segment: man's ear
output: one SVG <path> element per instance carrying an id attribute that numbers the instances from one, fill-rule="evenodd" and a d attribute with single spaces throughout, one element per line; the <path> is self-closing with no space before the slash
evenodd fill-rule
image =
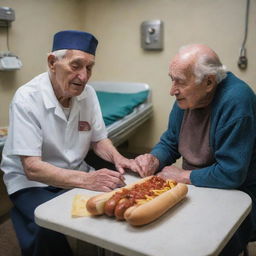
<path id="1" fill-rule="evenodd" d="M 211 91 L 215 88 L 216 84 L 216 76 L 214 75 L 208 75 L 206 79 L 206 84 L 208 93 L 209 92 Z"/>
<path id="2" fill-rule="evenodd" d="M 53 72 L 55 68 L 54 65 L 55 67 L 54 63 L 55 64 L 57 60 L 56 56 L 52 55 L 54 54 L 49 54 L 48 59 L 47 58 L 49 70 Z"/>

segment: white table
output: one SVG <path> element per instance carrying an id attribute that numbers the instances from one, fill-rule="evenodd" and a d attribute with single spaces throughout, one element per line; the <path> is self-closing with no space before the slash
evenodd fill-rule
<path id="1" fill-rule="evenodd" d="M 143 255 L 154 256 L 168 256 L 172 255 L 187 256 L 194 256 L 217 255 L 221 251 L 250 211 L 251 207 L 251 200 L 249 196 L 241 191 L 201 188 L 189 185 L 189 191 L 186 199 L 177 205 L 156 221 L 142 227 L 133 227 L 124 221 L 117 221 L 106 216 L 74 218 L 71 217 L 71 206 L 74 195 L 79 194 L 97 194 L 97 192 L 80 189 L 73 189 L 39 206 L 35 211 L 35 219 L 37 224 L 43 227 L 56 231 L 119 253 L 123 255 L 132 256 L 139 256 Z M 127 183 L 133 182 L 136 178 L 129 175 L 126 178 Z"/>

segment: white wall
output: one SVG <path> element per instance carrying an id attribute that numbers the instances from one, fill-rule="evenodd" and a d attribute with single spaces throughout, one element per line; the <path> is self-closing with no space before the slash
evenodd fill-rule
<path id="1" fill-rule="evenodd" d="M 129 81 L 136 81 L 149 83 L 153 91 L 154 117 L 151 121 L 144 125 L 131 141 L 132 147 L 143 147 L 150 148 L 158 141 L 159 137 L 166 127 L 169 111 L 174 99 L 169 96 L 170 82 L 168 75 L 168 63 L 179 47 L 185 44 L 196 43 L 205 43 L 214 49 L 219 55 L 225 65 L 233 72 L 256 88 L 256 49 L 255 44 L 256 38 L 255 27 L 256 9 L 255 0 L 251 2 L 249 31 L 247 43 L 247 50 L 249 62 L 248 70 L 241 72 L 237 67 L 237 62 L 241 45 L 243 40 L 246 0 L 138 0 L 89 0 L 83 2 L 83 20 L 84 28 L 96 34 L 100 42 L 97 57 L 97 61 L 93 79 L 98 80 Z M 140 25 L 144 20 L 159 19 L 164 22 L 164 50 L 160 52 L 146 52 L 140 48 Z"/>
<path id="2" fill-rule="evenodd" d="M 57 31 L 64 29 L 82 29 L 81 24 L 81 20 L 78 14 L 79 13 L 80 1 L 76 0 L 0 0 L 0 6 L 5 6 L 13 8 L 15 11 L 16 19 L 11 25 L 9 29 L 9 41 L 10 51 L 21 58 L 23 65 L 22 69 L 15 71 L 0 71 L 0 126 L 8 126 L 8 107 L 14 93 L 18 87 L 30 80 L 36 75 L 45 71 L 47 66 L 46 62 L 47 54 L 51 49 L 53 34 Z M 6 37 L 6 28 L 0 28 L 0 51 L 7 52 Z"/>
<path id="3" fill-rule="evenodd" d="M 249 63 L 248 68 L 244 73 L 237 68 L 237 61 L 244 34 L 244 28 L 246 0 L 0 0 L 0 6 L 8 6 L 14 8 L 16 15 L 16 21 L 12 23 L 10 30 L 10 50 L 21 58 L 24 65 L 21 70 L 13 72 L 0 72 L 0 126 L 8 126 L 8 106 L 16 89 L 36 75 L 46 70 L 46 55 L 51 49 L 52 37 L 55 32 L 64 29 L 83 29 L 95 34 L 99 41 L 95 67 L 92 80 L 133 81 L 146 82 L 151 86 L 153 93 L 154 117 L 143 126 L 130 141 L 133 148 L 150 148 L 158 141 L 159 137 L 166 127 L 168 115 L 174 99 L 169 96 L 170 82 L 168 75 L 168 64 L 170 59 L 181 45 L 192 43 L 204 43 L 216 50 L 225 65 L 238 76 L 250 83 L 252 87 L 256 90 L 256 39 L 255 26 L 256 0 L 251 0 L 251 4 L 247 50 Z M 164 23 L 164 50 L 160 52 L 146 52 L 140 48 L 140 25 L 144 20 L 161 19 Z M 0 51 L 6 51 L 6 39 L 5 30 L 0 27 Z"/>

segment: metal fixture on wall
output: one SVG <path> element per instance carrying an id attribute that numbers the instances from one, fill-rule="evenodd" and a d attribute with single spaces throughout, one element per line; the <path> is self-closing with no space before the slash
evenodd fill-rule
<path id="1" fill-rule="evenodd" d="M 159 20 L 151 20 L 149 21 L 144 21 L 141 25 L 141 47 L 146 50 L 162 50 L 163 48 L 163 22 Z"/>
<path id="2" fill-rule="evenodd" d="M 9 28 L 11 24 L 15 19 L 15 13 L 13 9 L 9 7 L 0 7 L 0 27 L 6 28 L 7 32 L 7 52 L 0 52 L 0 70 L 3 71 L 7 71 L 20 69 L 22 67 L 22 63 L 18 57 L 10 52 L 9 47 Z"/>
<path id="3" fill-rule="evenodd" d="M 15 13 L 13 9 L 9 7 L 0 7 L 0 27 L 8 27 L 12 21 L 13 22 L 15 19 Z"/>
<path id="4" fill-rule="evenodd" d="M 246 54 L 246 50 L 245 46 L 247 38 L 248 30 L 249 11 L 250 7 L 250 0 L 246 0 L 246 7 L 245 24 L 245 29 L 243 42 L 240 51 L 240 55 L 238 61 L 238 67 L 243 70 L 247 69 L 248 61 Z"/>

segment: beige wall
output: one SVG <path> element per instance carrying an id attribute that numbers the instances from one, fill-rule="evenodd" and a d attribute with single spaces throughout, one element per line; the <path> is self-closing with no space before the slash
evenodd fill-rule
<path id="1" fill-rule="evenodd" d="M 233 72 L 248 82 L 256 89 L 256 44 L 255 24 L 256 2 L 251 0 L 250 20 L 247 44 L 247 51 L 249 59 L 248 71 L 242 72 L 237 68 L 237 61 L 241 44 L 243 39 L 245 14 L 245 0 L 136 0 L 0 0 L 0 6 L 8 6 L 14 8 L 16 13 L 16 20 L 10 29 L 10 50 L 21 58 L 24 66 L 21 70 L 13 72 L 0 72 L 0 126 L 8 125 L 8 105 L 16 89 L 37 74 L 44 71 L 46 64 L 45 60 L 46 54 L 50 49 L 53 34 L 57 31 L 63 29 L 84 29 L 95 34 L 100 42 L 97 54 L 96 63 L 92 80 L 133 81 L 146 82 L 151 86 L 153 93 L 154 117 L 141 128 L 137 134 L 132 137 L 130 145 L 135 148 L 150 148 L 156 143 L 159 137 L 166 127 L 168 115 L 173 99 L 168 95 L 170 82 L 167 74 L 169 60 L 181 45 L 192 43 L 205 43 L 214 48 L 221 58 L 224 64 Z M 145 52 L 140 47 L 140 36 L 139 31 L 142 20 L 161 19 L 164 23 L 164 50 L 160 52 Z M 5 37 L 4 30 L 0 28 L 0 51 L 5 49 Z"/>
<path id="2" fill-rule="evenodd" d="M 132 147 L 152 147 L 158 140 L 160 135 L 166 128 L 169 111 L 174 99 L 169 96 L 170 80 L 167 75 L 169 60 L 181 45 L 193 43 L 204 43 L 215 49 L 228 69 L 235 73 L 256 88 L 256 50 L 255 43 L 256 39 L 255 28 L 255 18 L 256 8 L 255 1 L 251 1 L 250 20 L 247 44 L 247 50 L 249 58 L 249 65 L 246 72 L 241 72 L 237 67 L 237 61 L 244 33 L 245 8 L 246 0 L 240 0 L 136 0 L 89 0 L 84 2 L 85 15 L 83 17 L 83 23 L 86 29 L 96 34 L 101 43 L 97 55 L 97 64 L 94 71 L 94 80 L 132 81 L 147 82 L 151 87 L 153 92 L 154 118 L 146 124 L 140 130 L 131 140 Z M 140 47 L 140 36 L 139 31 L 141 22 L 152 19 L 161 19 L 164 23 L 164 50 L 160 52 L 145 52 Z"/>
<path id="3" fill-rule="evenodd" d="M 0 126 L 4 126 L 8 125 L 8 106 L 12 98 L 14 93 L 18 87 L 28 81 L 36 75 L 45 71 L 46 69 L 46 61 L 47 53 L 51 50 L 52 36 L 56 31 L 64 29 L 81 29 L 81 20 L 78 14 L 79 13 L 80 1 L 76 0 L 0 0 L 0 6 L 7 6 L 15 9 L 16 19 L 12 24 L 9 30 L 9 41 L 10 51 L 21 58 L 23 65 L 22 69 L 15 71 L 0 71 Z M 0 28 L 0 51 L 7 51 L 6 38 L 6 28 Z"/>

